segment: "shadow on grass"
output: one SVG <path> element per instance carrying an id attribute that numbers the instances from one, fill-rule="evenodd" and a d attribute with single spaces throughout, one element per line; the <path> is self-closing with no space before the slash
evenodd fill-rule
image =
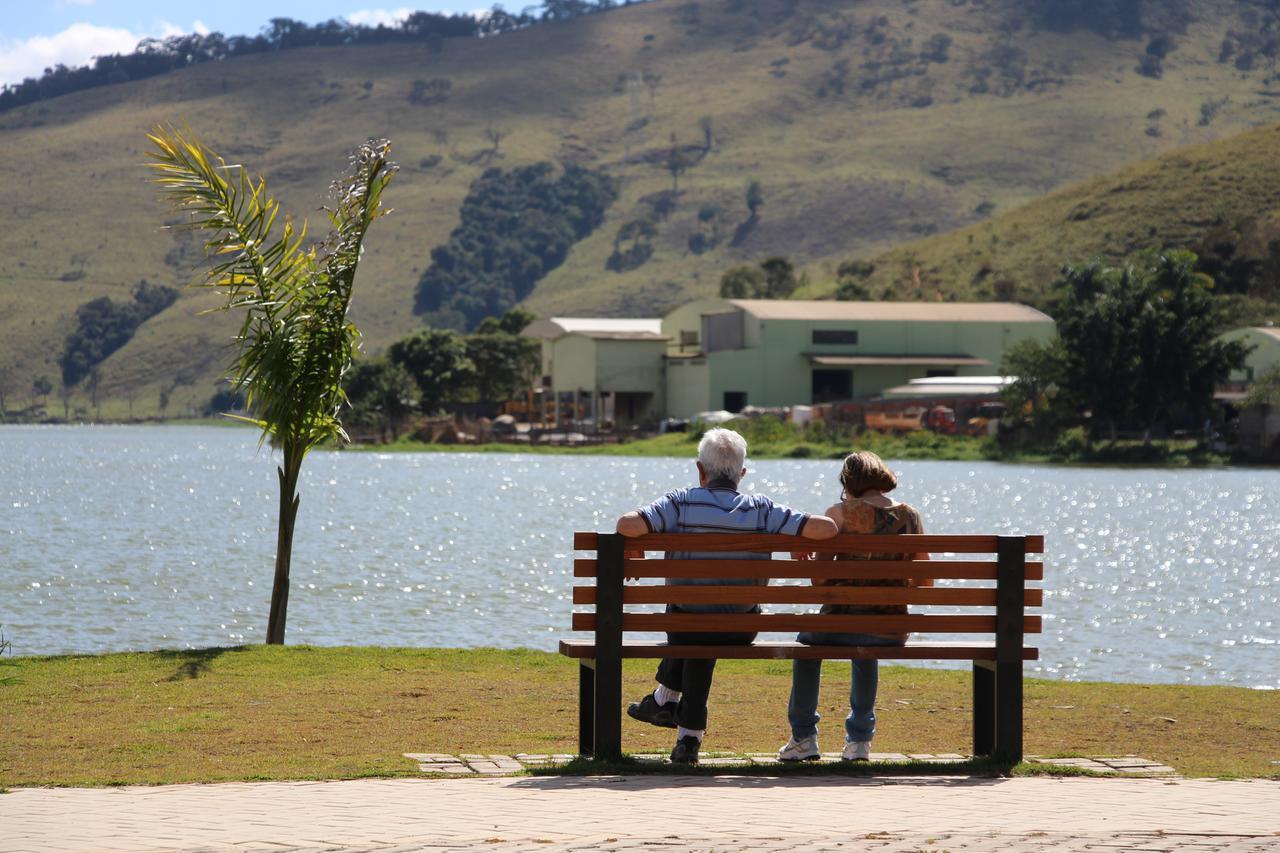
<path id="1" fill-rule="evenodd" d="M 692 776 L 708 785 L 765 786 L 812 779 L 836 780 L 841 779 L 864 780 L 883 785 L 899 784 L 928 785 L 977 785 L 996 784 L 1012 776 L 1042 775 L 1043 769 L 1037 765 L 1017 764 L 981 758 L 952 762 L 921 762 L 917 761 L 853 763 L 745 764 L 722 766 L 690 766 L 634 759 L 628 756 L 618 760 L 598 760 L 580 757 L 562 765 L 529 769 L 529 783 L 545 787 L 568 787 L 577 784 L 594 784 L 589 777 L 620 776 L 650 780 L 644 787 L 658 787 L 669 784 L 669 777 L 680 776 L 684 786 Z M 1055 767 L 1052 775 L 1099 775 L 1089 772 L 1073 772 L 1079 769 Z"/>
<path id="2" fill-rule="evenodd" d="M 162 650 L 149 653 L 163 659 L 170 658 L 177 662 L 177 670 L 163 681 L 172 682 L 198 678 L 208 672 L 213 662 L 224 654 L 245 651 L 249 647 L 243 646 L 219 647 L 183 650 Z"/>

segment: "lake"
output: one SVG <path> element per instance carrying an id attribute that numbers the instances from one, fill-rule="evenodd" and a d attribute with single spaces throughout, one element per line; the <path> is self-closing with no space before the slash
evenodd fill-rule
<path id="1" fill-rule="evenodd" d="M 17 655 L 198 647 L 262 641 L 271 587 L 277 496 L 273 457 L 250 430 L 201 426 L 0 427 L 0 627 Z M 1042 658 L 1028 671 L 1064 679 L 1227 684 L 1279 688 L 1280 472 L 1252 469 L 1194 470 L 1078 468 L 962 462 L 900 462 L 898 497 L 919 507 L 930 532 L 1045 533 L 1047 545 Z M 325 645 L 494 646 L 552 650 L 569 623 L 573 530 L 610 530 L 616 516 L 694 478 L 691 443 L 689 460 L 505 454 L 314 452 L 304 466 L 287 625 L 288 642 Z M 819 511 L 839 497 L 838 464 L 830 460 L 749 461 L 744 489 L 762 491 L 801 510 Z"/>

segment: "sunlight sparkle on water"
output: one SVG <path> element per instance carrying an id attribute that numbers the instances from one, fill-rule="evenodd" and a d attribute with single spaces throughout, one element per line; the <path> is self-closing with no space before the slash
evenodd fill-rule
<path id="1" fill-rule="evenodd" d="M 0 443 L 0 626 L 18 654 L 203 646 L 260 641 L 270 591 L 277 494 L 273 460 L 248 430 L 194 427 L 2 427 Z M 1042 659 L 1028 670 L 1060 678 L 1242 684 L 1262 688 L 1280 687 L 1277 613 L 1280 566 L 1280 473 L 1264 470 L 1109 470 L 971 463 L 902 462 L 899 497 L 918 505 L 931 532 L 1044 532 L 1048 542 Z M 569 622 L 573 530 L 610 529 L 616 515 L 692 480 L 692 460 L 461 454 L 314 453 L 305 465 L 287 626 L 289 642 L 322 644 L 475 645 L 552 649 Z M 839 497 L 836 463 L 827 460 L 750 461 L 746 487 L 805 510 L 820 511 Z"/>

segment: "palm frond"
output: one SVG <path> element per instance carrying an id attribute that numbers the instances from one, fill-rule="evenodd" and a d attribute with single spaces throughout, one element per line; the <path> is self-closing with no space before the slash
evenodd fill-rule
<path id="1" fill-rule="evenodd" d="M 262 178 L 252 179 L 241 165 L 229 165 L 187 132 L 160 126 L 148 136 L 154 146 L 150 163 L 163 196 L 191 217 L 185 227 L 206 232 L 205 253 L 214 260 L 201 285 L 217 289 L 226 298 L 221 310 L 241 310 L 245 313 L 237 336 L 240 346 L 228 378 L 246 397 L 246 408 L 274 444 L 305 451 L 332 438 L 346 439 L 339 416 L 345 398 L 341 381 L 358 347 L 359 333 L 347 315 L 365 234 L 373 221 L 387 212 L 381 205 L 382 192 L 398 168 L 387 159 L 391 145 L 385 140 L 372 140 L 357 147 L 350 157 L 351 172 L 333 185 L 334 208 L 328 211 L 333 230 L 318 246 L 306 245 L 306 224 L 296 230 L 288 215 L 277 229 L 281 211 Z"/>

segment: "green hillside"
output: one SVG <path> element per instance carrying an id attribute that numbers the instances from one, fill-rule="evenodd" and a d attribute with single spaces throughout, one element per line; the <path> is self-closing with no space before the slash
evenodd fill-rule
<path id="1" fill-rule="evenodd" d="M 1188 247 L 1199 253 L 1204 268 L 1215 275 L 1218 293 L 1235 298 L 1237 312 L 1261 310 L 1280 320 L 1280 125 L 1269 125 L 1212 143 L 1189 147 L 1083 182 L 993 218 L 948 233 L 910 242 L 867 260 L 875 269 L 859 283 L 876 297 L 903 298 L 1012 299 L 1040 305 L 1064 263 L 1080 263 L 1096 257 L 1114 262 L 1147 248 Z M 837 287 L 829 278 L 810 289 L 816 294 L 830 293 Z M 1254 313 L 1241 318 L 1255 324 L 1263 319 Z"/>
<path id="2" fill-rule="evenodd" d="M 880 255 L 929 235 L 970 226 L 1049 192 L 1182 146 L 1210 141 L 1279 119 L 1274 60 L 1248 40 L 1276 23 L 1249 0 L 1195 2 L 1196 19 L 1155 20 L 1174 48 L 1152 69 L 1153 31 L 1131 36 L 1103 26 L 1079 30 L 1030 14 L 1018 0 L 702 0 L 657 1 L 487 39 L 445 41 L 442 50 L 415 44 L 296 49 L 201 65 L 155 78 L 82 92 L 0 113 L 0 379 L 9 384 L 10 409 L 27 401 L 31 379 L 43 373 L 58 383 L 58 357 L 79 305 L 101 296 L 127 301 L 139 282 L 183 284 L 200 253 L 190 240 L 159 228 L 169 214 L 142 180 L 146 130 L 157 122 L 185 123 L 228 158 L 265 173 L 290 210 L 312 217 L 349 147 L 368 135 L 389 135 L 403 169 L 386 198 L 397 211 L 374 228 L 357 290 L 355 312 L 373 352 L 418 325 L 413 296 L 432 249 L 447 242 L 468 189 L 485 169 L 556 160 L 606 171 L 619 193 L 599 226 L 537 285 L 524 304 L 539 313 L 656 314 L 687 298 L 712 293 L 724 268 L 780 252 L 806 267 L 817 293 L 831 283 L 840 260 Z M 156 413 L 162 389 L 172 400 L 166 414 L 181 414 L 210 398 L 230 329 L 223 318 L 196 317 L 210 299 L 188 291 L 102 364 L 103 416 Z M 673 182 L 667 169 L 673 134 L 688 162 L 672 212 L 658 221 L 651 259 L 626 273 L 606 269 L 620 227 L 650 214 Z M 920 274 L 944 292 L 989 293 L 956 249 L 939 249 Z M 1014 230 L 983 251 L 1029 300 L 1041 277 L 1022 266 L 1031 256 Z M 1276 160 L 1258 157 L 1256 170 L 1229 172 L 1248 179 L 1231 191 L 1250 198 Z M 1128 232 L 1153 226 L 1132 216 L 1102 237 L 1104 250 L 1119 252 Z M 753 178 L 765 189 L 759 220 L 749 224 L 743 188 Z M 874 274 L 901 290 L 901 254 L 892 254 Z M 708 247 L 695 255 L 689 238 L 699 233 Z M 494 153 L 489 129 L 508 131 Z M 78 388 L 72 405 L 88 405 Z"/>

